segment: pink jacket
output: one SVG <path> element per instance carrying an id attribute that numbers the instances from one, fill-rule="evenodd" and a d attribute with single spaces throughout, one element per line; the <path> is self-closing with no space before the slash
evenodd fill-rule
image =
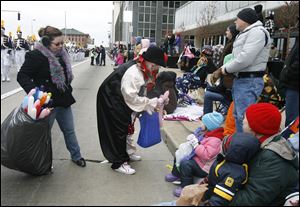
<path id="1" fill-rule="evenodd" d="M 120 65 L 124 63 L 124 56 L 122 54 L 118 53 L 116 60 L 117 65 Z"/>
<path id="2" fill-rule="evenodd" d="M 221 139 L 216 137 L 205 137 L 201 142 L 195 149 L 195 151 L 196 155 L 193 158 L 201 168 L 203 170 L 208 173 L 209 173 L 210 168 L 214 161 L 215 161 L 216 157 L 221 151 Z"/>
<path id="3" fill-rule="evenodd" d="M 190 50 L 188 45 L 185 49 L 184 55 L 182 56 L 186 56 L 191 59 L 194 58 L 194 55 Z"/>

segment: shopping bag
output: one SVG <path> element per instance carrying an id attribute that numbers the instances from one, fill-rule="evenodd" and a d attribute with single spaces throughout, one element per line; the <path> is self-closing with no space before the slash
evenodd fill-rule
<path id="1" fill-rule="evenodd" d="M 179 167 L 180 166 L 180 162 L 187 157 L 192 153 L 193 149 L 192 145 L 187 141 L 188 142 L 181 143 L 175 153 L 176 163 L 176 167 Z"/>
<path id="2" fill-rule="evenodd" d="M 42 119 L 36 120 L 32 119 L 28 114 L 24 112 L 21 106 L 12 111 L 4 121 L 1 125 L 1 164 L 5 167 L 23 172 L 34 175 L 42 175 L 47 174 L 51 172 L 52 160 L 51 133 L 49 122 L 49 116 Z"/>
<path id="3" fill-rule="evenodd" d="M 159 116 L 158 112 L 155 112 L 151 115 L 146 112 L 143 112 L 141 117 L 139 118 L 140 124 L 140 130 L 137 143 L 142 147 L 145 148 L 150 147 L 161 142 L 161 138 L 159 120 Z"/>

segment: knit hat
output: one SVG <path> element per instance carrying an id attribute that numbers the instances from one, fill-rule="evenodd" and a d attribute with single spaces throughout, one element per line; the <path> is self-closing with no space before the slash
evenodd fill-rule
<path id="1" fill-rule="evenodd" d="M 228 28 L 230 32 L 232 35 L 232 39 L 236 39 L 235 38 L 239 32 L 236 28 L 236 26 L 234 23 L 232 26 L 231 24 Z"/>
<path id="2" fill-rule="evenodd" d="M 242 10 L 237 14 L 237 17 L 247 23 L 252 24 L 259 20 L 257 15 L 256 11 L 250 8 L 246 8 Z"/>
<path id="3" fill-rule="evenodd" d="M 220 127 L 221 127 L 222 123 L 223 123 L 224 119 L 223 115 L 217 112 L 211 112 L 213 113 L 208 113 L 203 116 L 202 119 L 203 124 L 207 127 L 208 131 L 211 131 Z"/>
<path id="4" fill-rule="evenodd" d="M 254 132 L 265 136 L 261 137 L 260 140 L 261 143 L 266 139 L 271 136 L 279 132 L 281 121 L 281 115 L 277 107 L 276 108 L 273 104 L 267 103 L 259 103 L 251 105 L 246 109 L 246 113 L 245 113 L 249 126 Z"/>
<path id="5" fill-rule="evenodd" d="M 143 51 L 142 57 L 146 60 L 152 63 L 154 63 L 161 66 L 165 67 L 166 65 L 164 53 L 161 49 L 155 46 L 151 46 L 153 47 L 149 47 L 144 53 Z"/>

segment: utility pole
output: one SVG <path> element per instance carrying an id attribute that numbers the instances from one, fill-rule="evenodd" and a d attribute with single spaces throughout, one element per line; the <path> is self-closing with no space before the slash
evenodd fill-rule
<path id="1" fill-rule="evenodd" d="M 66 22 L 66 10 L 65 12 L 65 39 L 64 37 L 65 40 L 63 41 L 66 41 L 66 29 L 67 31 Z"/>

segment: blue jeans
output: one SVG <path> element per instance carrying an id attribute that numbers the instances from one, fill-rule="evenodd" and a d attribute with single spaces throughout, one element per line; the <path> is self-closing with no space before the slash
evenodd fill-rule
<path id="1" fill-rule="evenodd" d="M 71 107 L 66 107 L 68 108 L 62 107 L 55 107 L 51 113 L 49 118 L 50 128 L 52 128 L 55 119 L 56 119 L 61 130 L 63 132 L 66 146 L 71 155 L 72 160 L 78 160 L 81 158 L 80 147 L 79 147 L 74 128 L 73 114 L 72 113 Z"/>
<path id="2" fill-rule="evenodd" d="M 255 78 L 235 78 L 233 82 L 232 93 L 232 95 L 234 103 L 234 114 L 236 125 L 237 132 L 243 132 L 243 124 L 244 114 L 248 106 L 249 106 L 257 102 L 258 97 L 260 96 L 264 87 L 263 77 L 257 77 Z"/>
<path id="3" fill-rule="evenodd" d="M 231 105 L 230 104 L 230 100 L 229 102 L 222 94 L 206 90 L 205 92 L 204 99 L 204 108 L 203 110 L 204 114 L 210 113 L 213 112 L 213 101 L 220 101 L 222 105 L 227 106 Z"/>
<path id="4" fill-rule="evenodd" d="M 298 91 L 291 89 L 286 89 L 286 110 L 285 108 L 286 114 L 286 119 L 285 126 L 287 126 L 294 120 L 299 116 L 299 91 Z"/>

